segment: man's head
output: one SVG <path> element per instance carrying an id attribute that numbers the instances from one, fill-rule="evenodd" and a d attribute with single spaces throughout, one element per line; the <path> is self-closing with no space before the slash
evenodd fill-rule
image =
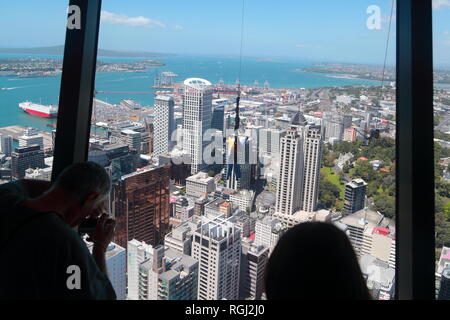
<path id="1" fill-rule="evenodd" d="M 105 169 L 101 166 L 93 162 L 84 162 L 71 165 L 61 172 L 54 183 L 52 189 L 63 191 L 66 197 L 70 199 L 68 205 L 65 217 L 66 222 L 73 226 L 77 225 L 86 217 L 90 215 L 98 215 L 102 212 L 98 211 L 106 198 L 109 194 L 111 186 L 110 179 Z"/>

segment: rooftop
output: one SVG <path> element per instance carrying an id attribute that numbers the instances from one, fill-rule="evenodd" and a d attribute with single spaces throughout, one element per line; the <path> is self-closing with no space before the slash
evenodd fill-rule
<path id="1" fill-rule="evenodd" d="M 189 78 L 184 81 L 184 85 L 185 85 L 194 89 L 199 90 L 203 90 L 207 88 L 212 85 L 210 82 L 204 79 L 198 78 Z"/>
<path id="2" fill-rule="evenodd" d="M 390 219 L 385 217 L 381 214 L 377 212 L 368 209 L 364 209 L 349 215 L 343 217 L 339 222 L 346 224 L 346 225 L 365 229 L 365 228 L 370 227 L 378 227 L 385 228 L 391 230 L 391 234 L 395 232 L 395 222 L 390 220 Z"/>

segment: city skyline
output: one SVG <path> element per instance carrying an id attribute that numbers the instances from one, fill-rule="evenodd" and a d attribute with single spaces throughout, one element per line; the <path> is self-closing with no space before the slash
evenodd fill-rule
<path id="1" fill-rule="evenodd" d="M 318 3 L 286 0 L 282 3 L 245 1 L 243 59 L 239 59 L 242 0 L 187 3 L 173 0 L 163 3 L 153 3 L 137 0 L 131 6 L 117 0 L 103 2 L 99 48 L 132 52 L 177 53 L 178 57 L 160 55 L 139 61 L 122 57 L 106 61 L 99 55 L 97 67 L 90 71 L 96 79 L 87 98 L 93 99 L 84 129 L 87 154 L 82 160 L 94 162 L 103 167 L 111 182 L 110 192 L 105 194 L 105 212 L 117 222 L 106 262 L 118 297 L 129 300 L 208 300 L 265 299 L 265 268 L 279 240 L 287 230 L 299 224 L 317 222 L 334 225 L 344 232 L 351 244 L 371 297 L 376 300 L 395 300 L 398 217 L 403 218 L 397 197 L 402 184 L 397 147 L 403 147 L 399 119 L 403 109 L 397 110 L 397 94 L 404 84 L 396 81 L 396 68 L 382 69 L 392 0 L 350 0 L 345 7 L 338 1 L 325 0 Z M 64 122 L 67 101 L 50 105 L 39 98 L 58 94 L 63 67 L 60 59 L 0 53 L 0 83 L 3 111 L 0 129 L 0 184 L 21 183 L 22 178 L 51 181 L 52 169 L 57 176 L 61 140 L 67 127 Z M 445 249 L 450 245 L 450 71 L 436 70 L 434 80 L 435 184 L 436 221 L 435 250 L 442 250 L 441 260 L 450 259 Z M 28 23 L 0 37 L 0 43 L 8 43 L 9 47 L 52 46 L 64 40 L 66 2 L 50 5 L 50 0 L 43 0 L 44 5 L 30 4 L 27 9 L 13 3 L 7 16 L 0 14 L 0 20 L 9 25 L 20 12 Z M 443 17 L 450 16 L 450 0 L 434 0 L 433 5 L 435 16 L 435 56 L 440 56 L 450 44 L 450 32 Z M 336 268 L 324 268 L 319 274 L 297 273 L 317 278 L 315 284 L 319 289 L 326 285 L 327 277 L 340 278 Z M 387 66 L 394 66 L 396 41 L 394 15 L 387 61 Z M 380 28 L 370 29 L 366 23 L 371 11 L 380 7 Z M 450 271 L 436 270 L 436 277 L 441 279 L 443 294 L 450 286 Z M 329 253 L 338 251 L 320 246 L 315 250 L 324 257 L 334 259 Z M 310 241 L 296 240 L 298 245 L 330 239 L 322 237 Z M 27 28 L 37 23 L 36 28 L 27 35 Z M 450 66 L 450 57 L 445 53 L 443 60 Z M 296 63 L 311 59 L 321 63 Z M 37 22 L 47 16 L 42 25 Z"/>

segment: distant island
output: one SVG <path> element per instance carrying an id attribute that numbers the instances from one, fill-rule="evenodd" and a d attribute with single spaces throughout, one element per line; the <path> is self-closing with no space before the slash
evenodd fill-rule
<path id="1" fill-rule="evenodd" d="M 0 59 L 0 76 L 15 76 L 23 78 L 40 77 L 48 77 L 62 75 L 62 59 L 34 58 L 9 58 L 7 59 Z M 97 65 L 96 72 L 145 72 L 149 67 L 158 66 L 164 66 L 165 63 L 155 60 L 146 59 L 141 61 L 131 62 L 107 62 L 97 61 Z"/>
<path id="2" fill-rule="evenodd" d="M 151 52 L 139 51 L 120 51 L 114 50 L 98 49 L 98 56 L 107 57 L 120 57 L 139 58 L 143 58 L 166 57 L 173 56 L 173 54 Z M 10 53 L 21 54 L 31 54 L 54 55 L 64 55 L 64 45 L 58 46 L 43 47 L 25 48 L 0 48 L 0 53 L 5 53 L 12 54 Z"/>
<path id="3" fill-rule="evenodd" d="M 337 63 L 323 63 L 321 64 L 314 64 L 314 67 L 310 68 L 297 69 L 296 72 L 306 72 L 323 74 L 327 74 L 332 77 L 340 78 L 357 79 L 371 80 L 380 81 L 384 79 L 386 81 L 395 81 L 395 69 L 390 67 L 386 68 L 383 73 L 383 66 L 374 66 L 353 64 Z"/>
<path id="4" fill-rule="evenodd" d="M 396 78 L 396 70 L 392 67 L 386 67 L 383 74 L 383 66 L 381 66 L 341 63 L 319 63 L 312 66 L 314 67 L 308 68 L 296 69 L 295 72 L 307 72 L 311 73 L 324 74 L 330 77 L 336 78 L 353 79 L 358 79 L 379 81 L 383 80 L 387 82 L 394 82 Z M 437 84 L 450 84 L 450 71 L 442 69 L 434 69 L 434 82 Z"/>

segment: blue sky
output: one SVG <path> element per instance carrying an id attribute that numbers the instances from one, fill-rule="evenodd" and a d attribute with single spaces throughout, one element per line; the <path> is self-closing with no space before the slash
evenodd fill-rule
<path id="1" fill-rule="evenodd" d="M 276 0 L 245 0 L 243 52 L 245 56 L 255 56 L 263 58 L 276 58 L 283 57 L 321 61 L 335 61 L 379 64 L 383 62 L 391 4 L 391 0 Z M 209 0 L 166 0 L 162 1 L 140 0 L 103 0 L 100 47 L 105 49 L 151 51 L 181 54 L 238 55 L 240 43 L 242 0 L 213 1 Z M 0 47 L 25 47 L 59 45 L 64 42 L 64 30 L 67 2 L 62 0 L 19 0 L 0 3 Z M 435 0 L 434 19 L 435 63 L 450 65 L 450 0 Z M 380 6 L 382 19 L 381 30 L 369 30 L 365 24 L 369 16 L 366 9 L 371 5 Z M 390 64 L 395 63 L 395 21 L 394 19 L 388 60 Z"/>

